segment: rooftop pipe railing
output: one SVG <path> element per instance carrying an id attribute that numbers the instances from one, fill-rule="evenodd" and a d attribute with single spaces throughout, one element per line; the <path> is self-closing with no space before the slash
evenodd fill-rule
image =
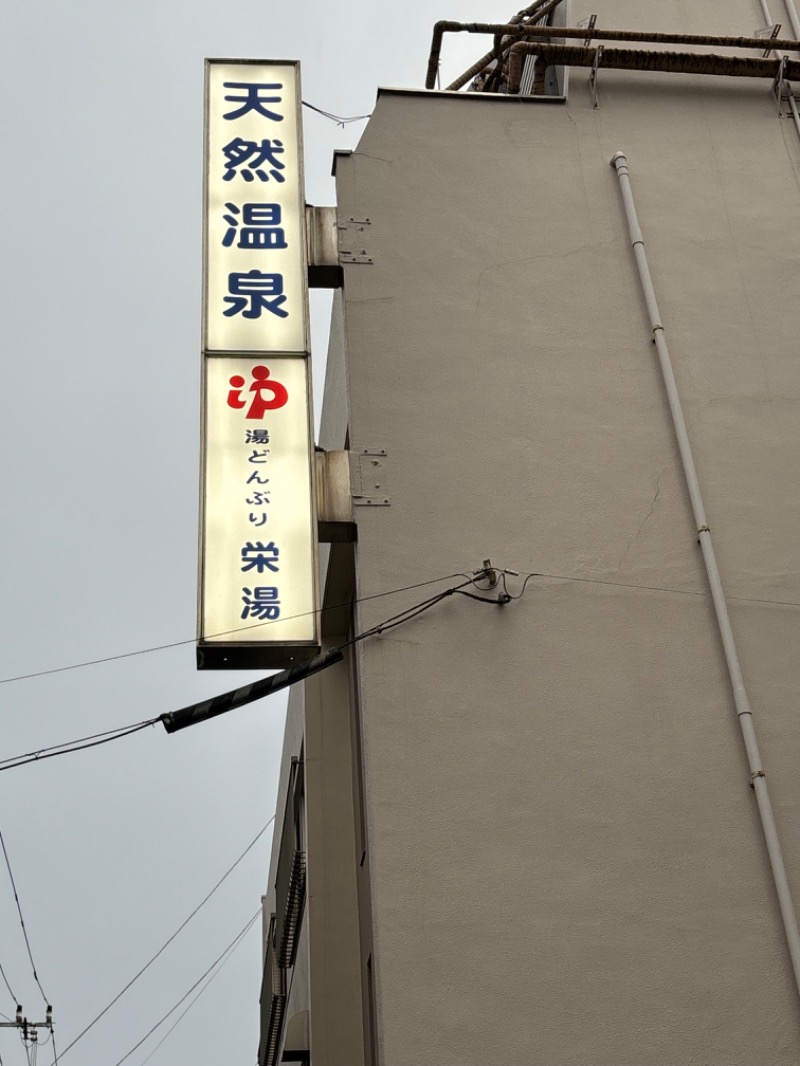
<path id="1" fill-rule="evenodd" d="M 727 48 L 759 49 L 762 53 L 766 48 L 800 51 L 800 41 L 791 39 L 776 39 L 767 41 L 763 38 L 664 33 L 640 31 L 586 29 L 579 27 L 536 26 L 518 23 L 499 24 L 440 21 L 435 24 L 425 85 L 426 89 L 434 89 L 444 33 L 461 32 L 492 35 L 502 41 L 502 37 L 568 39 L 626 41 L 657 44 L 681 44 Z M 613 67 L 612 54 L 621 58 L 616 69 L 670 70 L 676 72 L 722 74 L 734 76 L 775 77 L 780 64 L 778 60 L 712 55 L 701 53 L 665 53 L 649 50 L 603 49 L 602 67 Z M 515 50 L 544 54 L 546 50 L 561 47 L 565 53 L 578 58 L 552 60 L 562 65 L 593 66 L 596 48 L 555 46 L 528 40 L 521 40 L 511 46 L 509 67 Z M 447 87 L 456 91 L 497 56 L 497 48 L 490 53 Z M 650 58 L 660 55 L 688 57 L 679 63 L 679 67 L 659 67 Z M 788 60 L 785 75 L 788 79 L 797 79 L 800 74 L 800 63 Z M 621 65 L 627 57 L 637 57 L 638 64 L 646 60 L 647 65 Z M 538 10 L 537 18 L 558 5 L 556 0 Z M 714 60 L 713 69 L 699 68 L 701 60 Z M 698 60 L 698 69 L 690 69 L 690 59 Z M 509 92 L 519 90 L 512 90 L 512 72 L 509 68 Z M 589 56 L 587 62 L 579 61 L 580 56 Z M 753 63 L 750 71 L 741 65 Z"/>
<path id="2" fill-rule="evenodd" d="M 601 55 L 602 68 L 692 74 L 776 79 L 781 70 L 781 61 L 777 59 L 729 56 L 713 54 L 627 49 L 615 49 L 603 48 Z M 593 67 L 598 56 L 599 48 L 551 45 L 523 41 L 512 45 L 509 51 L 507 91 L 509 95 L 519 94 L 524 59 L 527 54 L 536 54 L 546 67 L 559 66 Z M 783 69 L 786 80 L 800 80 L 800 61 L 786 61 Z"/>
<path id="3" fill-rule="evenodd" d="M 448 91 L 459 89 L 476 75 L 484 70 L 488 64 L 501 55 L 503 50 L 503 31 L 510 26 L 514 28 L 524 23 L 531 24 L 532 20 L 538 20 L 545 17 L 558 6 L 561 0 L 535 0 L 535 2 L 519 12 L 506 23 L 500 25 L 501 32 L 495 34 L 494 48 L 475 63 L 457 79 L 447 87 Z M 433 45 L 429 62 L 426 88 L 433 88 L 436 79 L 441 48 L 441 35 L 434 60 L 433 55 Z M 436 26 L 434 32 L 434 45 L 436 41 Z"/>

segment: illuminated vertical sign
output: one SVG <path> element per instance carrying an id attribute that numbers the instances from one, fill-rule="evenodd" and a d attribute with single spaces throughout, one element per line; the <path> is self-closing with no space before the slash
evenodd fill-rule
<path id="1" fill-rule="evenodd" d="M 316 565 L 317 551 L 313 485 L 313 444 L 310 397 L 308 305 L 299 73 L 297 62 L 206 61 L 206 112 L 203 341 L 203 453 L 198 661 L 200 668 L 285 667 L 319 651 Z"/>

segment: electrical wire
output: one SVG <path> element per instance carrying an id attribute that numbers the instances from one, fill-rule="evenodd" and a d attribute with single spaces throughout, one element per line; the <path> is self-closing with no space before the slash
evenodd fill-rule
<path id="1" fill-rule="evenodd" d="M 241 944 L 245 938 L 242 934 L 229 948 L 225 956 L 198 991 L 158 1043 L 148 1054 L 139 1066 L 144 1066 L 168 1038 L 212 982 L 219 974 Z"/>
<path id="2" fill-rule="evenodd" d="M 120 1066 L 167 1020 L 205 979 L 224 957 L 249 930 L 261 914 L 261 907 L 259 907 L 243 928 L 223 951 L 206 970 L 201 976 L 159 1021 L 120 1059 L 113 1066 Z"/>
<path id="3" fill-rule="evenodd" d="M 499 603 L 507 602 L 505 600 L 493 598 L 481 597 L 473 594 L 464 590 L 455 590 L 461 595 L 465 596 L 478 602 L 490 603 L 496 605 Z"/>
<path id="4" fill-rule="evenodd" d="M 43 757 L 45 753 L 62 748 L 69 744 L 93 740 L 106 737 L 113 738 L 122 731 L 131 728 L 126 726 L 95 734 L 89 735 L 78 740 L 65 742 L 36 750 L 19 756 L 10 757 L 6 759 L 0 760 L 0 767 L 13 762 L 19 758 L 31 758 L 35 756 Z M 139 724 L 143 726 L 144 722 Z"/>
<path id="5" fill-rule="evenodd" d="M 502 570 L 501 577 L 504 593 L 510 601 L 521 599 L 525 592 L 527 585 L 531 578 L 545 576 L 541 574 L 533 572 L 527 574 L 524 581 L 521 589 L 519 593 L 515 595 L 510 593 L 507 586 L 506 577 L 506 572 Z"/>
<path id="6" fill-rule="evenodd" d="M 24 765 L 102 745 L 140 731 L 164 720 L 167 715 L 160 715 L 119 729 L 97 739 L 86 737 L 59 745 L 3 760 L 0 764 L 0 772 Z M 344 643 L 339 647 L 344 648 L 366 638 L 389 630 L 408 621 L 427 610 L 445 598 L 459 591 L 475 580 L 471 577 L 460 585 L 449 588 L 395 615 Z M 363 598 L 362 600 L 378 598 L 377 595 Z M 435 582 L 424 582 L 414 587 Z M 485 602 L 495 603 L 498 601 L 490 600 Z"/>
<path id="7" fill-rule="evenodd" d="M 211 898 L 228 877 L 236 868 L 255 845 L 274 821 L 274 814 L 260 830 L 235 861 L 226 871 L 204 898 L 159 949 L 126 985 L 66 1047 L 61 1054 L 62 1059 L 70 1051 L 119 1000 L 160 956 Z M 55 1058 L 54 1064 L 58 1062 Z"/>
<path id="8" fill-rule="evenodd" d="M 103 745 L 130 735 L 155 724 L 159 721 L 159 716 L 129 726 L 123 727 L 103 739 L 85 743 L 89 738 L 82 738 L 46 749 L 5 760 L 0 765 L 1 772 L 34 762 L 38 762 L 62 755 L 76 752 Z"/>
<path id="9" fill-rule="evenodd" d="M 474 571 L 471 577 L 463 572 L 348 601 L 325 609 L 348 606 L 353 602 L 360 603 L 436 583 L 455 576 L 467 577 L 461 585 L 449 588 L 405 610 L 343 643 L 340 647 L 345 648 L 369 637 L 383 633 L 416 617 L 451 595 L 458 593 L 478 601 L 491 604 L 504 603 L 522 598 L 530 580 L 535 577 L 596 584 L 697 596 L 708 595 L 701 591 L 670 588 L 538 572 L 527 572 L 520 592 L 513 594 L 507 590 L 506 572 L 521 576 L 512 571 L 500 571 L 504 592 L 496 599 L 476 596 L 463 590 L 470 584 L 480 591 L 490 591 L 477 583 L 487 576 L 485 571 Z M 135 733 L 163 721 L 165 716 L 161 715 L 104 733 L 92 735 L 0 761 L 0 772 L 30 763 L 99 746 Z M 745 602 L 765 602 L 775 605 L 800 606 L 787 601 L 757 600 L 750 599 Z M 60 669 L 71 669 L 76 667 L 65 667 Z M 75 666 L 92 664 L 84 663 Z"/>
<path id="10" fill-rule="evenodd" d="M 197 637 L 186 639 L 95 659 L 82 661 L 67 665 L 0 679 L 0 685 L 12 683 L 107 663 L 196 643 Z M 319 614 L 375 599 L 397 594 L 459 576 L 463 576 L 464 572 L 457 572 L 442 577 L 324 607 L 275 620 L 266 620 L 249 626 L 210 635 L 212 637 L 218 637 L 285 621 L 306 617 L 310 614 Z M 617 587 L 704 597 L 709 595 L 707 591 L 679 589 L 667 586 L 657 586 L 557 574 L 532 572 L 525 576 L 556 579 L 566 581 L 599 584 Z M 760 597 L 746 597 L 729 595 L 728 599 L 735 602 L 764 604 L 774 606 L 800 607 L 800 601 L 786 601 Z M 150 720 L 139 725 L 151 724 Z"/>
<path id="11" fill-rule="evenodd" d="M 18 1032 L 19 1037 L 22 1045 L 25 1051 L 27 1061 L 29 1066 L 33 1066 L 31 1055 L 31 1050 L 29 1044 L 24 1040 L 22 1032 Z"/>
<path id="12" fill-rule="evenodd" d="M 49 1007 L 51 1002 L 45 993 L 39 978 L 34 960 L 28 935 L 23 916 L 17 888 L 4 838 L 0 828 L 0 843 L 13 892 L 20 923 L 34 978 L 46 1006 Z"/>
<path id="13" fill-rule="evenodd" d="M 409 608 L 403 610 L 399 614 L 360 634 L 344 644 L 329 647 L 307 661 L 295 664 L 260 680 L 245 684 L 209 699 L 205 699 L 161 716 L 161 721 L 167 733 L 173 733 L 227 713 L 242 706 L 261 700 L 310 677 L 342 661 L 344 657 L 344 648 L 377 632 L 407 621 L 463 586 L 457 586 Z"/>
<path id="14" fill-rule="evenodd" d="M 11 987 L 5 972 L 3 968 L 2 963 L 0 963 L 0 974 L 7 989 L 15 1004 L 15 1005 L 19 1005 L 19 1000 L 14 993 Z"/>
<path id="15" fill-rule="evenodd" d="M 473 584 L 475 577 L 471 577 L 462 584 L 445 590 L 418 604 L 404 610 L 345 642 L 340 645 L 341 650 L 357 643 L 372 636 L 379 635 L 407 622 L 428 610 L 450 596 L 461 591 L 466 585 Z M 485 600 L 484 602 L 496 604 L 497 600 Z"/>
<path id="16" fill-rule="evenodd" d="M 304 100 L 301 103 L 306 107 L 335 122 L 343 128 L 346 124 L 369 119 L 371 114 L 347 117 L 338 116 L 317 107 Z"/>
<path id="17" fill-rule="evenodd" d="M 196 636 L 188 639 L 145 648 L 96 659 L 82 661 L 68 665 L 0 679 L 0 684 L 5 684 L 106 663 L 197 643 Z M 349 606 L 353 603 L 360 603 L 412 590 L 457 577 L 462 575 L 462 571 L 402 587 L 328 606 L 311 611 L 283 617 L 277 620 L 267 620 L 233 630 L 210 634 L 214 638 L 274 624 L 277 621 L 283 622 L 305 617 L 311 614 L 319 614 Z"/>
<path id="18" fill-rule="evenodd" d="M 343 649 L 370 637 L 382 634 L 408 621 L 434 606 L 452 594 L 454 590 L 446 590 L 446 591 L 398 614 L 342 643 L 339 648 Z"/>

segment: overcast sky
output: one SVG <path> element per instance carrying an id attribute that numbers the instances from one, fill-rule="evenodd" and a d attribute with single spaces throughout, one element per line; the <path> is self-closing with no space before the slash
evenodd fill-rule
<path id="1" fill-rule="evenodd" d="M 378 85 L 422 87 L 435 19 L 503 21 L 517 10 L 492 0 L 410 0 L 397 7 L 366 0 L 259 2 L 247 0 L 5 0 L 2 39 L 2 285 L 0 292 L 3 361 L 2 636 L 0 674 L 3 679 L 167 644 L 180 646 L 107 663 L 0 685 L 0 758 L 148 718 L 222 691 L 258 674 L 196 672 L 194 651 L 197 535 L 203 57 L 300 58 L 305 100 L 344 117 L 370 112 Z M 277 697 L 171 737 L 158 726 L 98 749 L 0 773 L 0 818 L 41 982 L 53 1005 L 58 1047 L 62 1051 L 169 937 L 273 814 L 286 699 Z M 114 1066 L 193 984 L 255 913 L 267 880 L 268 831 L 212 900 L 130 992 L 63 1058 L 68 1066 Z M 155 1066 L 253 1066 L 257 1046 L 260 944 L 256 926 L 202 998 L 150 1060 Z M 334 204 L 331 152 L 354 147 L 364 122 L 343 128 L 305 109 L 306 196 L 314 204 Z M 27 959 L 10 885 L 0 858 L 0 962 L 29 1019 L 41 1020 L 45 1011 Z M 486 49 L 485 39 L 447 38 L 442 65 L 443 85 Z M 315 381 L 322 381 L 329 295 L 313 294 Z M 14 1029 L 0 1029 L 0 1055 L 5 1066 L 23 1066 L 26 1056 Z M 125 1061 L 140 1066 L 180 1011 Z M 0 1012 L 13 1016 L 14 1002 L 0 981 Z M 52 1061 L 49 1048 L 40 1051 L 39 1065 Z"/>

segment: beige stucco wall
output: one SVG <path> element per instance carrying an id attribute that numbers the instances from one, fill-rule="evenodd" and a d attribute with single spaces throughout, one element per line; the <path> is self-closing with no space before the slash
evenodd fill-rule
<path id="1" fill-rule="evenodd" d="M 315 1066 L 359 1066 L 363 1061 L 363 1033 L 361 943 L 357 884 L 361 844 L 355 810 L 353 732 L 349 694 L 349 663 L 345 662 L 290 689 L 270 866 L 263 904 L 266 930 L 277 903 L 275 886 L 292 759 L 302 760 L 305 785 L 307 891 L 295 966 L 286 972 L 287 998 L 284 1028 L 285 1047 L 291 1052 L 309 1046 Z M 343 449 L 347 430 L 347 401 L 342 294 L 334 297 L 326 380 L 326 403 L 320 431 L 320 445 L 330 449 Z M 321 587 L 325 588 L 325 605 L 348 603 L 352 593 L 352 551 L 348 544 L 320 545 Z M 350 610 L 324 610 L 321 629 L 326 647 L 344 642 L 350 623 Z"/>
<path id="2" fill-rule="evenodd" d="M 513 100 L 383 93 L 357 150 L 337 165 L 340 214 L 370 220 L 368 251 L 375 265 L 345 267 L 351 446 L 388 449 L 390 508 L 358 508 L 358 592 L 361 597 L 492 562 L 552 576 L 531 579 L 524 598 L 501 609 L 455 597 L 408 625 L 361 645 L 365 775 L 381 1066 L 588 1066 L 795 1063 L 800 1055 L 800 1018 L 722 657 L 610 157 L 625 150 L 678 379 L 795 893 L 800 898 L 798 663 L 800 560 L 800 363 L 797 359 L 800 147 L 792 124 L 779 121 L 768 83 L 600 72 L 600 110 L 591 110 L 585 71 L 573 71 L 567 106 Z M 748 34 L 760 19 L 754 3 L 643 5 L 617 0 L 601 12 L 604 26 Z M 427 594 L 421 590 L 360 604 L 363 629 Z"/>
<path id="3" fill-rule="evenodd" d="M 295 964 L 286 973 L 287 999 L 283 1032 L 286 1048 L 292 1051 L 310 1047 L 316 1066 L 338 1066 L 343 1062 L 357 1066 L 363 1062 L 363 1031 L 361 953 L 357 891 L 356 821 L 354 815 L 353 774 L 347 664 L 339 664 L 291 690 L 277 803 L 276 825 L 267 888 L 263 901 L 265 933 L 269 926 L 269 917 L 276 909 L 275 881 L 288 788 L 289 769 L 293 758 L 302 758 L 305 787 L 307 881 L 306 898 Z"/>

